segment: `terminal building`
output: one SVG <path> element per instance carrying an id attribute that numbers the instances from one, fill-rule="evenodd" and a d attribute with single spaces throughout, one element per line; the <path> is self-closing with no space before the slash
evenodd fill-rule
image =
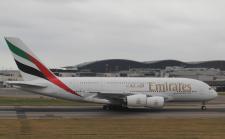
<path id="1" fill-rule="evenodd" d="M 131 60 L 119 59 L 107 59 L 109 60 L 104 60 L 89 62 L 84 63 L 73 66 L 69 66 L 55 69 L 51 69 L 57 76 L 62 77 L 96 77 L 94 76 L 101 77 L 173 77 L 190 78 L 199 80 L 203 81 L 216 88 L 221 89 L 225 88 L 225 61 L 214 61 L 192 62 L 185 62 L 174 60 L 164 60 L 158 61 L 140 62 Z M 0 80 L 2 83 L 7 80 L 20 80 L 22 79 L 18 71 L 8 71 L 10 73 L 5 73 L 6 71 L 2 71 L 0 74 Z M 12 74 L 12 77 L 8 76 Z"/>
<path id="2" fill-rule="evenodd" d="M 21 81 L 23 80 L 21 75 L 19 71 L 17 70 L 0 70 L 0 87 L 11 87 L 9 86 L 4 82 L 9 81 Z"/>

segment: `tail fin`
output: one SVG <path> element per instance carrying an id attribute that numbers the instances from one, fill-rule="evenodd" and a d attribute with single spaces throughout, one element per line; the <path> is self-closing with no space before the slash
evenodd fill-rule
<path id="1" fill-rule="evenodd" d="M 5 39 L 8 46 L 11 51 L 15 61 L 19 69 L 24 80 L 27 81 L 43 78 L 41 79 L 45 79 L 45 77 L 44 75 L 39 68 L 38 64 L 40 63 L 36 56 L 32 53 L 30 49 L 19 39 L 18 38 L 6 37 Z M 50 73 L 52 72 L 48 70 Z M 43 65 L 42 63 L 41 65 Z"/>
<path id="2" fill-rule="evenodd" d="M 27 81 L 39 79 L 44 79 L 49 81 L 56 85 L 62 89 L 73 94 L 80 95 L 75 93 L 75 91 L 71 89 L 61 81 L 45 66 L 40 61 L 31 51 L 20 39 L 11 37 L 6 37 L 5 39 L 8 46 L 11 51 L 17 65 L 21 73 L 21 74 L 25 81 Z"/>

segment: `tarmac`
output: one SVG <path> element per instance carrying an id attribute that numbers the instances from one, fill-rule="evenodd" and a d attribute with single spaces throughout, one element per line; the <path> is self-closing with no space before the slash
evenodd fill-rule
<path id="1" fill-rule="evenodd" d="M 164 108 L 160 110 L 144 109 L 136 109 L 114 110 L 103 110 L 101 106 L 0 106 L 0 119 L 36 119 L 67 118 L 103 118 L 101 117 L 108 118 L 165 118 L 225 118 L 225 96 L 218 96 L 216 99 L 206 104 L 208 110 L 201 110 L 201 103 L 170 103 L 166 104 Z M 20 97 L 43 97 L 41 96 L 24 92 L 19 93 L 13 89 L 10 89 L 6 91 L 1 89 L 0 92 L 0 96 L 11 96 L 15 97 L 17 94 L 19 98 Z"/>

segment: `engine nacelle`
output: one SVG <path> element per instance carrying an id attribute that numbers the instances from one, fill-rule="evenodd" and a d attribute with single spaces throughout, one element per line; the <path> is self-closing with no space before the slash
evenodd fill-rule
<path id="1" fill-rule="evenodd" d="M 148 97 L 147 100 L 147 107 L 154 108 L 154 109 L 158 109 L 163 108 L 164 104 L 164 98 L 159 96 L 155 96 L 153 97 Z"/>
<path id="2" fill-rule="evenodd" d="M 127 106 L 130 107 L 148 107 L 158 109 L 163 107 L 164 105 L 164 98 L 159 96 L 149 97 L 145 96 L 147 95 L 142 94 L 139 94 L 135 95 L 127 96 Z"/>
<path id="3" fill-rule="evenodd" d="M 143 94 L 139 94 L 137 95 L 133 95 L 127 96 L 127 106 L 130 107 L 142 107 L 146 106 L 147 102 L 147 96 Z"/>

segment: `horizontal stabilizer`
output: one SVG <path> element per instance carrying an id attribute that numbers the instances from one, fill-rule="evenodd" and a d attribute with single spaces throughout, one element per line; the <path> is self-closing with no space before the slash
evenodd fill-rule
<path id="1" fill-rule="evenodd" d="M 45 85 L 37 84 L 24 81 L 7 81 L 6 83 L 13 86 L 25 88 L 45 88 L 48 86 Z"/>

